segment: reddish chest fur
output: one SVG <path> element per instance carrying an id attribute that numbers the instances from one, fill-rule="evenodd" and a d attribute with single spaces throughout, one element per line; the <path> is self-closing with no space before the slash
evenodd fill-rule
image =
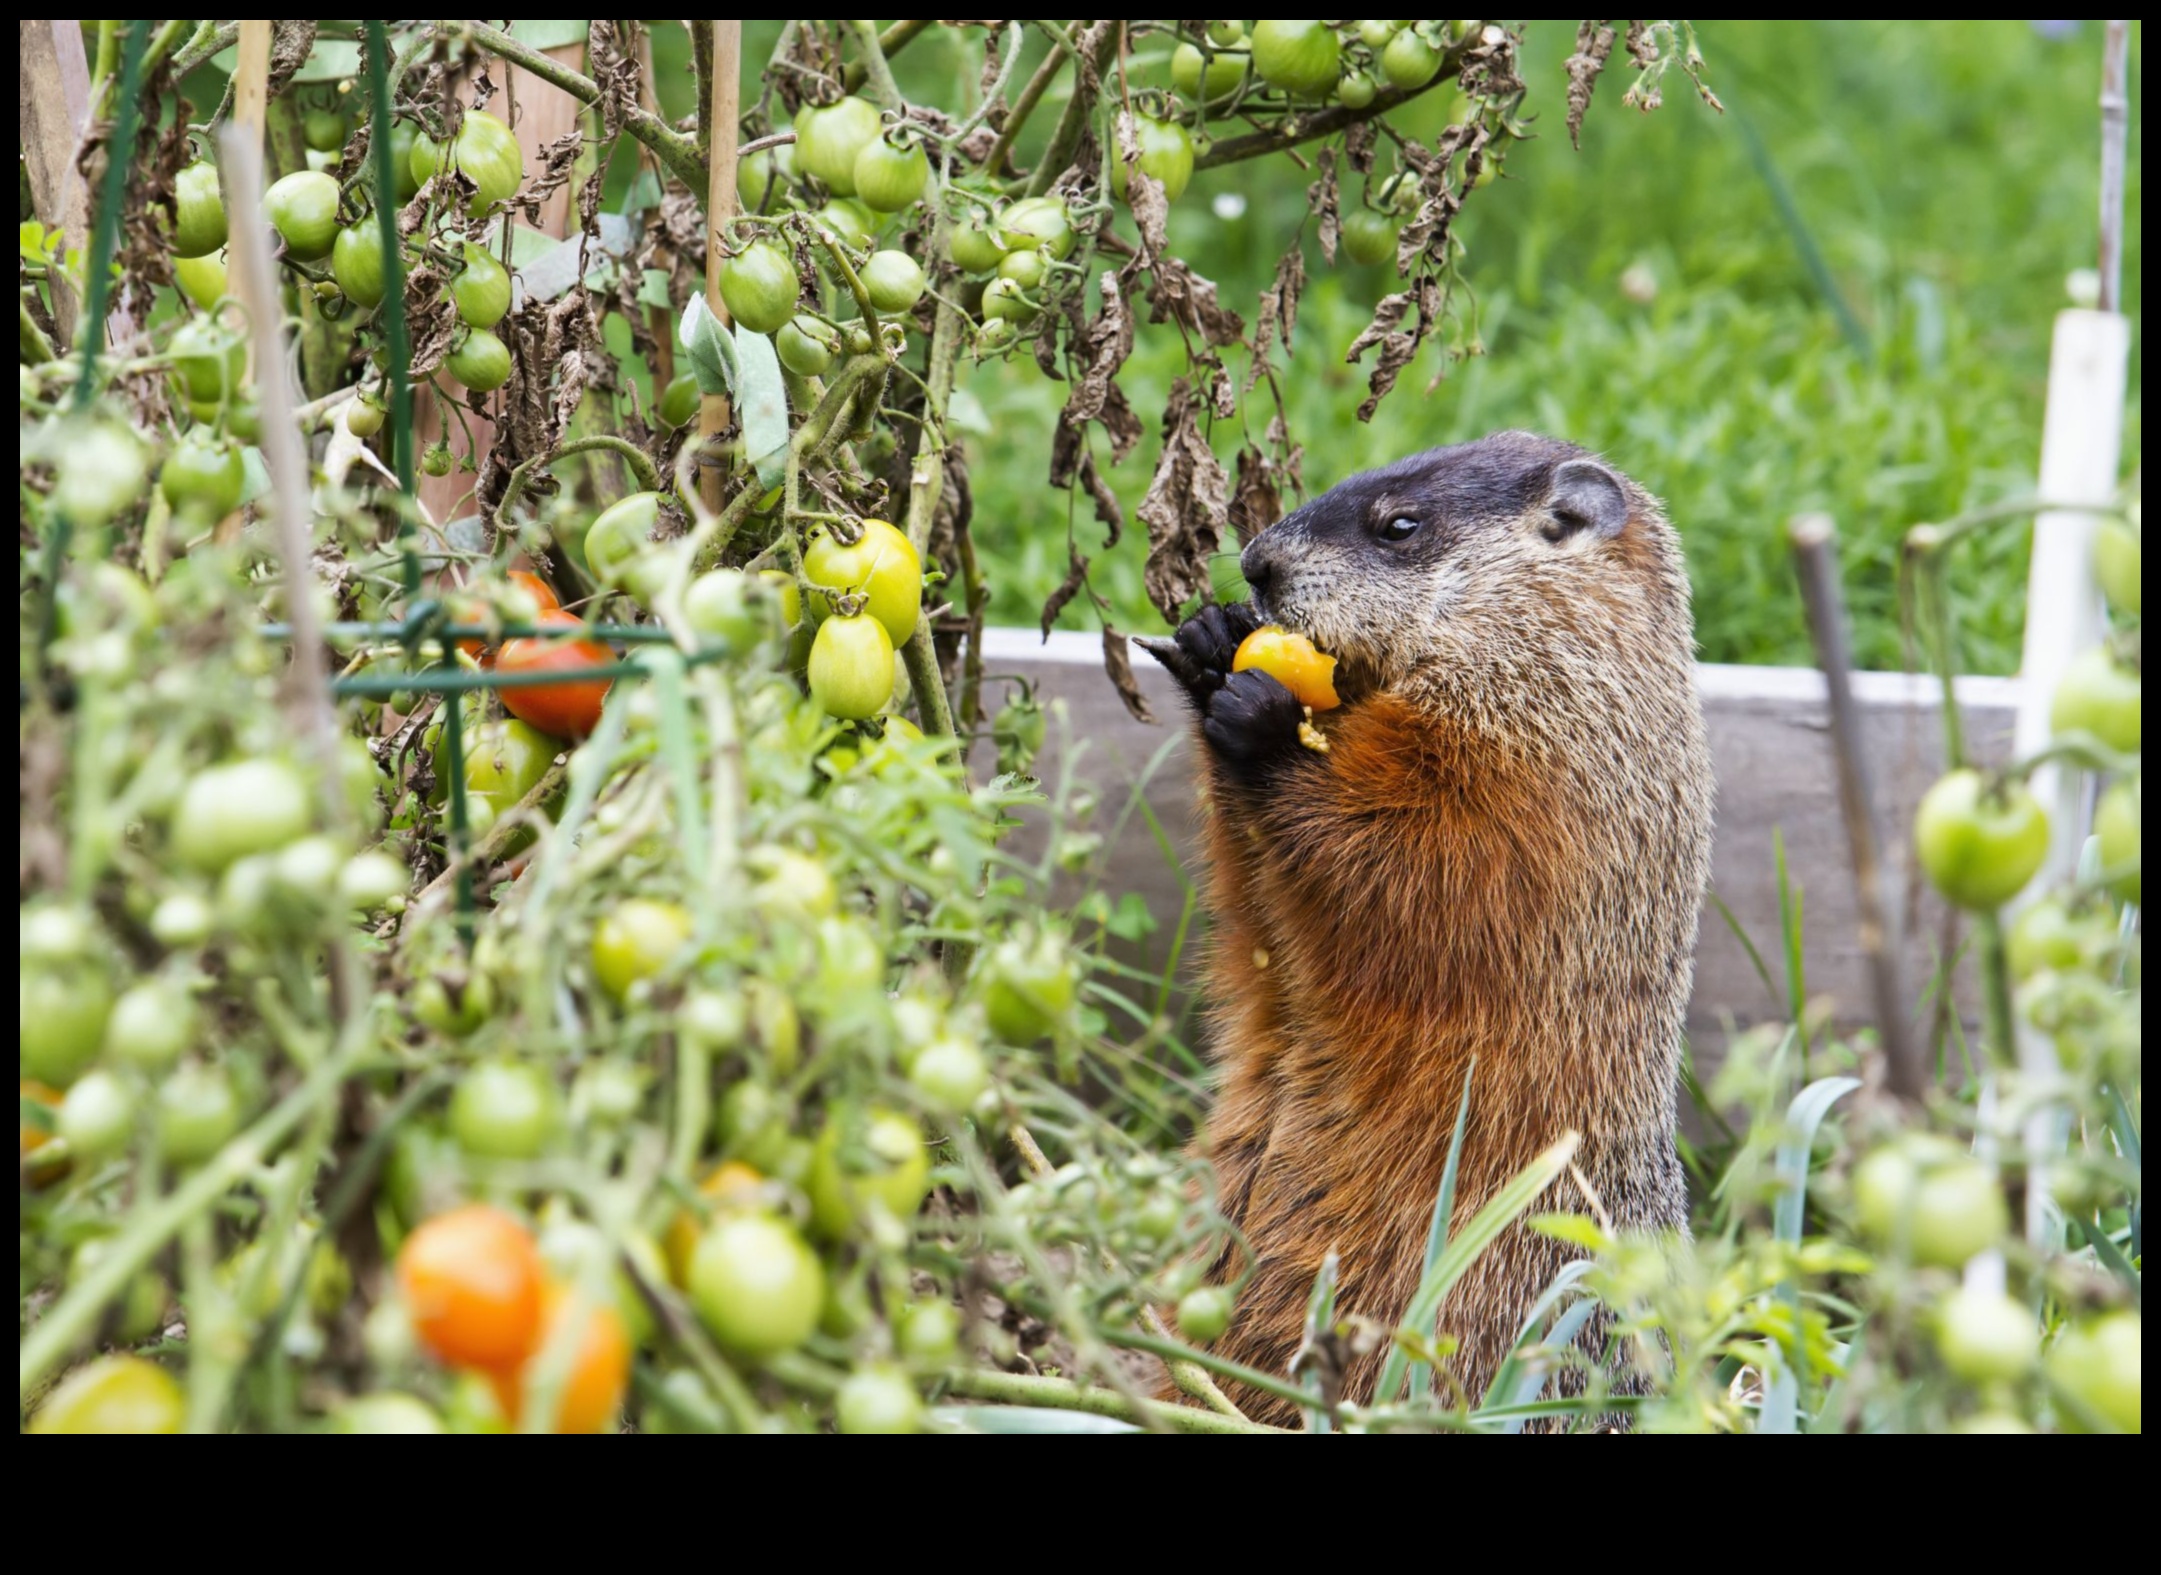
<path id="1" fill-rule="evenodd" d="M 1280 1374 L 1297 1347 L 1306 1296 L 1325 1253 L 1339 1254 L 1342 1308 L 1392 1325 L 1411 1296 L 1466 1072 L 1475 1064 L 1455 1215 L 1457 1225 L 1563 1130 L 1583 1135 L 1578 1164 L 1617 1224 L 1680 1225 L 1684 1200 L 1671 1137 L 1679 1010 L 1685 1001 L 1702 851 L 1680 795 L 1630 794 L 1610 802 L 1557 751 L 1518 751 L 1429 717 L 1398 696 L 1384 693 L 1331 718 L 1331 747 L 1253 793 L 1216 781 L 1210 820 L 1215 938 L 1208 983 L 1222 1088 L 1207 1134 L 1226 1213 L 1244 1230 L 1258 1260 L 1222 1353 Z M 1456 1375 L 1475 1398 L 1567 1249 L 1519 1228 L 1498 1241 L 1449 1299 L 1440 1327 L 1463 1342 Z M 1346 1395 L 1365 1400 L 1379 1355 L 1354 1370 Z M 1283 1420 L 1287 1409 L 1246 1394 L 1256 1413 Z M 1584 1207 L 1581 1195 L 1571 1191 L 1541 1206 Z M 1677 866 L 1664 875 L 1644 863 L 1664 857 Z"/>

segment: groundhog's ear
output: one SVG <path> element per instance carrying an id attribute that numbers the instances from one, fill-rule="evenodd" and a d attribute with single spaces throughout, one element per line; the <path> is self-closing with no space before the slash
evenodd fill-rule
<path id="1" fill-rule="evenodd" d="M 1626 527 L 1630 507 L 1622 484 L 1613 473 L 1592 459 L 1579 458 L 1566 461 L 1554 470 L 1547 503 L 1551 518 L 1545 533 L 1555 542 L 1582 530 L 1608 537 L 1616 536 Z"/>

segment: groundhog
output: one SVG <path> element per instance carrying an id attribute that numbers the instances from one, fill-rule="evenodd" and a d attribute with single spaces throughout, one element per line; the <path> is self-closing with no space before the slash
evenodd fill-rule
<path id="1" fill-rule="evenodd" d="M 1187 690 L 1203 740 L 1213 934 L 1205 982 L 1220 1091 L 1205 1134 L 1224 1212 L 1243 1232 L 1255 1265 L 1219 1354 L 1281 1376 L 1299 1348 L 1307 1298 L 1326 1253 L 1339 1254 L 1338 1309 L 1393 1328 L 1413 1294 L 1467 1070 L 1476 1058 L 1452 1221 L 1457 1229 L 1511 1176 L 1564 1131 L 1580 1133 L 1576 1179 L 1564 1175 L 1536 1207 L 1602 1214 L 1614 1230 L 1686 1230 L 1685 1184 L 1675 1145 L 1678 1060 L 1711 833 L 1713 782 L 1694 682 L 1690 596 L 1675 533 L 1648 492 L 1570 443 L 1508 431 L 1354 476 L 1252 537 L 1241 555 L 1252 603 L 1210 606 L 1150 649 Z M 1578 1250 L 1517 1224 L 1490 1246 L 1444 1304 L 1437 1326 L 1459 1342 L 1437 1392 L 1478 1404 L 1537 1297 Z M 1230 668 L 1240 640 L 1264 621 L 1299 631 L 1336 657 L 1341 707 L 1312 717 L 1273 676 Z M 1643 1383 L 1601 1317 L 1585 1328 L 1581 1347 L 1623 1393 Z M 1344 1398 L 1367 1401 L 1384 1352 L 1374 1348 L 1345 1370 Z M 1295 1422 L 1291 1405 L 1235 1384 L 1232 1397 L 1257 1420 Z M 1214 1274 L 1235 1275 L 1243 1256 L 1228 1248 Z"/>

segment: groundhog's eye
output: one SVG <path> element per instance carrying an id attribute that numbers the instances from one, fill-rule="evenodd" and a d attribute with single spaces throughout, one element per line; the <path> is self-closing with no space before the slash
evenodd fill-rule
<path id="1" fill-rule="evenodd" d="M 1391 519 L 1380 527 L 1377 533 L 1380 540 L 1390 543 L 1399 543 L 1408 539 L 1420 529 L 1421 523 L 1417 518 L 1406 516 L 1398 516 Z"/>

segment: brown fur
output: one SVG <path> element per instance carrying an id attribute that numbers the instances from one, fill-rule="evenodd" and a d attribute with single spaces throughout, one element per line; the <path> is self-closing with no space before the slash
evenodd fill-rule
<path id="1" fill-rule="evenodd" d="M 1576 1164 L 1615 1228 L 1685 1229 L 1686 1199 L 1674 1143 L 1678 1051 L 1709 845 L 1712 781 L 1693 681 L 1693 637 L 1677 539 L 1653 500 L 1625 480 L 1626 528 L 1556 543 L 1539 533 L 1537 511 L 1467 527 L 1444 567 L 1411 585 L 1371 583 L 1356 560 L 1318 550 L 1299 556 L 1269 598 L 1269 613 L 1339 654 L 1356 700 L 1319 719 L 1330 742 L 1257 787 L 1209 759 L 1212 949 L 1207 978 L 1221 1091 L 1206 1133 L 1225 1213 L 1243 1229 L 1258 1262 L 1218 1353 L 1281 1375 L 1299 1346 L 1305 1302 L 1325 1253 L 1340 1255 L 1339 1309 L 1393 1326 L 1413 1292 L 1467 1067 L 1477 1058 L 1452 1224 L 1459 1228 L 1512 1174 L 1567 1129 L 1582 1134 Z M 1447 1300 L 1438 1325 L 1461 1342 L 1452 1373 L 1475 1403 L 1534 1300 L 1576 1250 L 1516 1225 L 1491 1246 Z M 1233 1385 L 1249 1415 L 1287 1423 L 1291 1407 Z M 1352 1367 L 1344 1395 L 1368 1399 L 1381 1352 Z M 1537 1207 L 1589 1210 L 1565 1176 Z M 1593 1360 L 1605 1354 L 1604 1326 L 1585 1336 Z"/>

